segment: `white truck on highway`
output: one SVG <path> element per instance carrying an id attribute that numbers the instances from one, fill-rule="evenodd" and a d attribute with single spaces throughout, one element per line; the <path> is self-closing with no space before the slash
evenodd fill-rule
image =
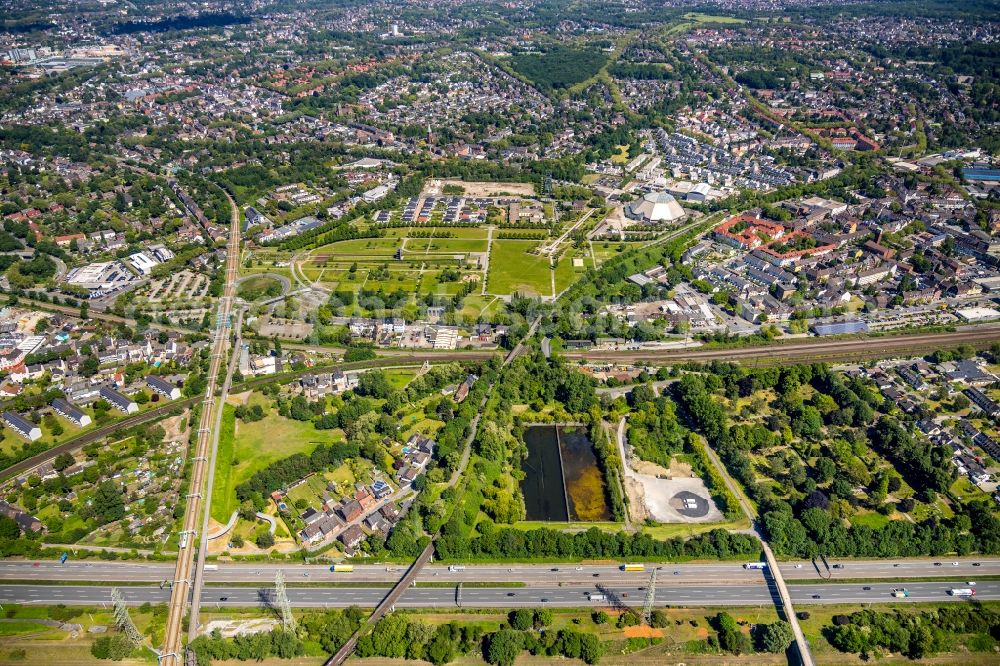
<path id="1" fill-rule="evenodd" d="M 588 593 L 588 600 L 592 602 L 602 602 L 607 600 L 606 594 L 601 593 Z"/>
<path id="2" fill-rule="evenodd" d="M 460 572 L 465 571 L 466 567 L 462 565 L 451 565 L 447 568 L 449 572 Z"/>
<path id="3" fill-rule="evenodd" d="M 948 590 L 948 594 L 955 597 L 972 597 L 976 595 L 976 590 L 972 588 L 953 588 Z"/>

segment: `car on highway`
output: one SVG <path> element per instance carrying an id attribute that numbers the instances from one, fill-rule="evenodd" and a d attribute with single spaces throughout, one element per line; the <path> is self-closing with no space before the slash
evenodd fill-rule
<path id="1" fill-rule="evenodd" d="M 900 567 L 900 564 L 899 563 L 895 563 L 891 566 L 899 568 L 897 567 Z"/>
<path id="2" fill-rule="evenodd" d="M 555 567 L 553 568 L 551 568 L 550 571 L 554 572 L 558 572 L 559 570 L 559 568 Z"/>
<path id="3" fill-rule="evenodd" d="M 933 565 L 938 567 L 943 565 L 942 564 L 941 562 L 940 562 L 934 562 Z"/>
<path id="4" fill-rule="evenodd" d="M 599 577 L 600 575 L 600 573 L 595 573 L 591 575 L 594 577 Z"/>
<path id="5" fill-rule="evenodd" d="M 972 566 L 977 567 L 981 566 L 981 563 L 977 562 L 973 562 L 972 565 Z"/>
<path id="6" fill-rule="evenodd" d="M 583 567 L 582 566 L 578 566 L 574 569 L 577 571 L 582 571 L 583 569 Z"/>
<path id="7" fill-rule="evenodd" d="M 801 564 L 797 564 L 793 567 L 796 569 L 802 569 L 803 567 L 803 565 Z"/>
<path id="8" fill-rule="evenodd" d="M 220 597 L 219 601 L 224 602 L 229 600 L 228 596 L 222 596 L 224 597 Z"/>
<path id="9" fill-rule="evenodd" d="M 834 564 L 833 563 L 832 568 L 837 569 L 841 569 L 845 568 L 843 564 Z"/>
<path id="10" fill-rule="evenodd" d="M 871 591 L 873 587 L 869 586 L 863 586 L 863 591 Z"/>
<path id="11" fill-rule="evenodd" d="M 673 575 L 680 575 L 680 571 L 675 570 L 674 572 L 673 570 Z"/>
<path id="12" fill-rule="evenodd" d="M 821 595 L 817 594 L 813 594 L 812 597 L 814 599 L 820 599 L 821 597 Z"/>
<path id="13" fill-rule="evenodd" d="M 951 565 L 955 566 L 959 566 L 960 563 L 957 561 L 955 561 L 951 563 L 953 564 Z"/>
<path id="14" fill-rule="evenodd" d="M 972 581 L 968 581 L 966 584 L 970 587 L 974 587 L 976 586 L 976 582 Z"/>
<path id="15" fill-rule="evenodd" d="M 508 592 L 506 596 L 509 597 L 514 597 L 516 593 L 512 592 Z"/>
<path id="16" fill-rule="evenodd" d="M 549 600 L 548 598 L 542 598 L 539 600 L 543 603 L 545 603 L 549 602 Z"/>
<path id="17" fill-rule="evenodd" d="M 628 592 L 623 592 L 621 596 L 624 598 L 628 598 Z"/>

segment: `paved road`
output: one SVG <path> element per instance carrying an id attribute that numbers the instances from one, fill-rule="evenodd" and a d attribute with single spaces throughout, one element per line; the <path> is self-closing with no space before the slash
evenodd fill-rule
<path id="1" fill-rule="evenodd" d="M 434 564 L 425 567 L 416 580 L 422 582 L 522 582 L 531 586 L 580 583 L 598 581 L 609 584 L 644 584 L 649 572 L 623 572 L 614 564 L 469 565 L 462 572 L 449 572 L 447 566 Z M 32 561 L 8 560 L 0 562 L 0 581 L 7 583 L 54 581 L 158 582 L 170 579 L 174 568 L 172 563 L 77 561 L 71 559 L 64 566 L 53 560 Z M 357 565 L 350 574 L 331 574 L 327 565 L 277 564 L 237 564 L 221 563 L 216 570 L 205 570 L 206 583 L 257 582 L 268 585 L 279 568 L 290 583 L 339 581 L 362 582 L 396 582 L 407 565 Z M 844 568 L 832 570 L 832 580 L 861 579 L 954 577 L 970 580 L 987 576 L 1000 576 L 1000 558 L 962 558 L 958 560 L 852 560 L 843 562 Z M 712 584 L 722 580 L 727 584 L 756 584 L 764 579 L 761 571 L 745 570 L 740 563 L 666 563 L 646 566 L 662 566 L 661 580 L 671 577 L 678 570 L 678 580 L 686 584 Z M 810 561 L 780 563 L 781 574 L 788 580 L 815 580 L 820 577 Z M 942 561 L 942 567 L 933 566 L 934 561 Z M 959 566 L 953 566 L 952 561 L 960 561 Z"/>
<path id="2" fill-rule="evenodd" d="M 462 607 L 508 608 L 522 606 L 594 607 L 610 605 L 609 601 L 588 601 L 587 594 L 602 591 L 622 604 L 640 607 L 644 599 L 644 589 L 640 585 L 598 587 L 583 584 L 534 588 L 482 588 L 464 587 L 461 592 Z M 929 582 L 906 584 L 911 595 L 907 600 L 893 598 L 890 593 L 893 584 L 871 584 L 871 590 L 864 590 L 862 585 L 848 583 L 789 586 L 794 603 L 806 605 L 852 603 L 963 602 L 947 593 L 952 587 L 965 587 L 964 580 L 950 582 Z M 710 605 L 773 605 L 776 591 L 767 585 L 724 585 L 682 586 L 666 581 L 657 587 L 656 604 L 699 607 Z M 5 585 L 0 585 L 0 603 L 90 605 L 108 604 L 111 590 L 102 586 Z M 388 594 L 388 588 L 321 587 L 317 588 L 287 587 L 291 605 L 298 607 L 343 607 L 353 605 L 372 608 Z M 273 598 L 273 587 L 207 587 L 203 593 L 204 605 L 249 606 L 267 605 Z M 407 588 L 396 605 L 402 607 L 456 607 L 456 587 Z M 164 603 L 169 599 L 169 590 L 160 590 L 157 586 L 143 587 L 132 586 L 119 588 L 129 604 Z M 1000 581 L 983 581 L 976 586 L 977 599 L 1000 600 Z"/>

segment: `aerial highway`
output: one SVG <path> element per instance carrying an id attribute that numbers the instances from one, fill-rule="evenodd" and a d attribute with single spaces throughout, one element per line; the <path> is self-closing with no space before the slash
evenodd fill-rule
<path id="1" fill-rule="evenodd" d="M 449 571 L 448 565 L 428 564 L 416 579 L 426 583 L 519 582 L 529 586 L 591 582 L 641 584 L 647 579 L 651 568 L 660 567 L 659 580 L 682 584 L 713 583 L 720 581 L 728 584 L 759 583 L 765 578 L 760 570 L 746 570 L 740 562 L 689 563 L 648 563 L 644 572 L 623 572 L 617 564 L 553 564 L 469 565 L 460 571 Z M 1000 576 L 1000 558 L 965 558 L 829 561 L 837 568 L 828 571 L 821 563 L 818 568 L 806 560 L 780 563 L 783 577 L 790 580 L 815 580 L 829 576 L 831 580 L 861 580 L 938 578 L 954 576 L 976 578 Z M 155 583 L 172 579 L 173 563 L 137 562 L 75 561 L 71 559 L 63 565 L 56 560 L 7 560 L 0 563 L 0 581 L 9 583 L 94 581 L 128 583 L 144 582 Z M 351 573 L 331 573 L 328 565 L 254 563 L 246 564 L 214 563 L 203 573 L 207 584 L 242 583 L 270 584 L 278 570 L 282 571 L 289 585 L 335 583 L 389 583 L 397 580 L 407 566 L 396 564 L 356 565 Z"/>
<path id="2" fill-rule="evenodd" d="M 642 607 L 646 588 L 642 585 L 587 584 L 522 588 L 498 587 L 494 588 L 446 586 L 408 588 L 394 605 L 412 608 L 457 607 L 499 608 L 552 606 L 557 607 L 604 607 L 617 604 Z M 794 604 L 945 602 L 968 602 L 967 598 L 949 595 L 949 589 L 967 587 L 968 581 L 956 577 L 955 581 L 906 583 L 908 598 L 892 597 L 892 590 L 901 585 L 888 583 L 830 583 L 789 585 Z M 675 585 L 668 580 L 657 586 L 655 601 L 657 605 L 691 606 L 696 607 L 726 605 L 734 606 L 771 605 L 777 590 L 764 584 Z M 98 606 L 109 603 L 109 590 L 101 585 L 22 585 L 0 584 L 0 603 L 89 605 Z M 291 605 L 301 608 L 330 608 L 351 606 L 374 607 L 387 595 L 386 587 L 288 587 L 287 592 Z M 212 586 L 204 588 L 202 603 L 208 607 L 249 607 L 268 606 L 274 602 L 274 587 L 266 584 L 261 586 Z M 120 589 L 129 604 L 165 603 L 171 591 L 155 586 L 129 586 Z M 976 599 L 1000 600 L 1000 581 L 983 581 L 976 584 Z M 606 598 L 590 600 L 589 596 L 601 594 Z"/>

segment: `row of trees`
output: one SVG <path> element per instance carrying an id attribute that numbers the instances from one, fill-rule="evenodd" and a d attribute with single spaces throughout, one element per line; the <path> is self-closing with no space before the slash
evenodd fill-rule
<path id="1" fill-rule="evenodd" d="M 758 651 L 780 653 L 787 650 L 794 638 L 790 624 L 782 619 L 770 624 L 757 624 L 749 634 L 742 631 L 737 620 L 727 613 L 721 611 L 712 619 L 712 623 L 717 632 L 716 642 L 719 649 L 738 655 L 749 654 Z"/>
<path id="2" fill-rule="evenodd" d="M 580 632 L 572 629 L 551 630 L 538 633 L 531 631 L 520 631 L 510 628 L 503 628 L 486 637 L 484 656 L 488 663 L 498 666 L 512 666 L 522 651 L 526 650 L 534 656 L 558 656 L 581 660 L 588 664 L 595 664 L 599 662 L 604 653 L 604 646 L 596 634 Z"/>
<path id="3" fill-rule="evenodd" d="M 238 499 L 242 502 L 249 500 L 260 510 L 265 506 L 267 495 L 274 490 L 285 487 L 289 484 L 304 477 L 308 474 L 338 466 L 345 459 L 358 456 L 360 452 L 358 446 L 345 443 L 335 443 L 328 445 L 318 445 L 309 456 L 299 453 L 276 461 L 254 474 L 251 478 L 237 486 L 235 490 Z"/>
<path id="4" fill-rule="evenodd" d="M 627 559 L 736 558 L 757 559 L 760 555 L 760 543 L 755 537 L 719 529 L 685 540 L 678 538 L 658 540 L 644 533 L 610 533 L 594 527 L 582 532 L 571 533 L 545 528 L 526 530 L 497 526 L 486 519 L 475 525 L 478 535 L 471 538 L 449 533 L 447 529 L 436 545 L 439 558 L 451 560 L 478 559 L 490 560 L 500 558 L 505 560 L 552 559 Z"/>
<path id="5" fill-rule="evenodd" d="M 356 653 L 359 658 L 380 657 L 413 660 L 426 660 L 438 666 L 449 663 L 459 656 L 467 654 L 479 648 L 484 634 L 483 628 L 478 625 L 467 625 L 454 622 L 434 627 L 418 620 L 411 620 L 406 614 L 396 613 L 383 617 L 371 632 L 358 641 Z"/>

